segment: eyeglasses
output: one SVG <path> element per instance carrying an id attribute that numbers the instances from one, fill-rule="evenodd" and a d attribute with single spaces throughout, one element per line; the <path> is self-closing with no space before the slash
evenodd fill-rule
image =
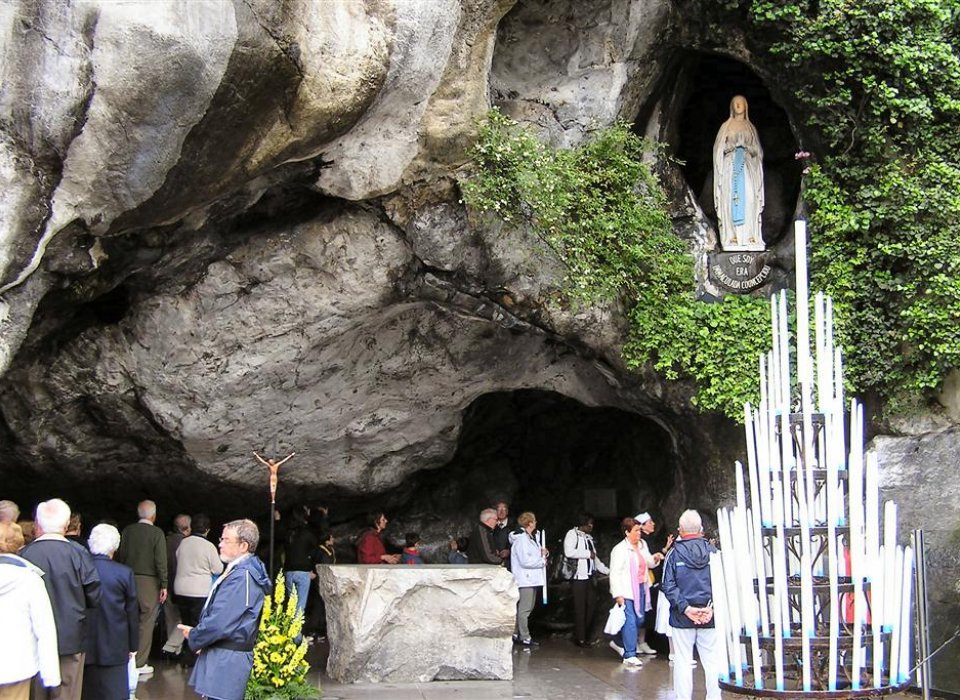
<path id="1" fill-rule="evenodd" d="M 220 543 L 234 543 L 239 542 L 238 538 L 222 537 L 219 540 Z"/>

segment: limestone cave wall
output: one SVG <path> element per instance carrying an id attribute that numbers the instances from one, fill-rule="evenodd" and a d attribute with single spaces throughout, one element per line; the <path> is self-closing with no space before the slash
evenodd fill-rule
<path id="1" fill-rule="evenodd" d="M 692 387 L 647 371 L 627 372 L 619 356 L 626 321 L 619 304 L 569 308 L 552 302 L 563 273 L 560 264 L 521 230 L 480 226 L 468 220 L 456 183 L 479 118 L 494 104 L 562 147 L 576 144 L 593 128 L 622 118 L 686 159 L 662 169 L 676 227 L 698 261 L 715 240 L 701 150 L 715 126 L 701 115 L 724 92 L 753 91 L 771 162 L 769 241 L 781 268 L 775 284 L 786 285 L 790 270 L 788 225 L 798 205 L 798 175 L 789 155 L 802 141 L 801 118 L 736 33 L 711 34 L 670 0 L 455 0 L 298 3 L 252 0 L 188 2 L 11 0 L 0 5 L 3 60 L 0 104 L 0 495 L 24 502 L 65 493 L 82 509 L 121 517 L 140 496 L 156 497 L 164 512 L 205 509 L 220 518 L 266 511 L 265 475 L 250 453 L 297 454 L 282 470 L 280 504 L 328 502 L 343 531 L 355 530 L 365 509 L 385 503 L 403 527 L 419 527 L 437 543 L 469 525 L 478 508 L 497 495 L 549 514 L 551 529 L 568 527 L 582 500 L 569 495 L 596 483 L 615 491 L 619 510 L 651 509 L 670 522 L 688 505 L 710 512 L 730 498 L 733 459 L 743 456 L 738 427 L 717 416 L 702 416 L 691 404 Z M 904 523 L 931 527 L 942 553 L 960 520 L 931 518 L 920 504 L 903 506 Z M 894 472 L 925 478 L 924 452 L 888 448 L 902 438 L 890 436 L 884 450 Z M 928 429 L 948 460 L 957 461 L 952 423 Z M 954 556 L 938 591 L 945 604 L 958 604 L 947 579 L 960 573 Z M 699 292 L 710 292 L 700 268 Z"/>

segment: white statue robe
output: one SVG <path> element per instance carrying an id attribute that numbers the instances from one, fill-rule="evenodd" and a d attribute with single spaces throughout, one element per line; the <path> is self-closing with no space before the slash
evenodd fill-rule
<path id="1" fill-rule="evenodd" d="M 761 251 L 765 249 L 761 231 L 761 215 L 764 205 L 763 170 L 762 161 L 763 153 L 755 127 L 748 120 L 729 118 L 720 128 L 713 148 L 714 180 L 714 196 L 720 232 L 721 247 L 726 251 Z"/>

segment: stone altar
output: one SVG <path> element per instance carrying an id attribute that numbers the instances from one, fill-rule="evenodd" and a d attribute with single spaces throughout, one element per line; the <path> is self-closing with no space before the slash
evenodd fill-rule
<path id="1" fill-rule="evenodd" d="M 318 565 L 317 569 L 320 592 L 326 604 L 327 630 L 330 647 L 326 673 L 339 682 L 424 682 L 434 680 L 480 679 L 509 680 L 513 678 L 512 643 L 518 591 L 514 577 L 504 567 L 436 565 L 414 566 L 367 565 Z"/>

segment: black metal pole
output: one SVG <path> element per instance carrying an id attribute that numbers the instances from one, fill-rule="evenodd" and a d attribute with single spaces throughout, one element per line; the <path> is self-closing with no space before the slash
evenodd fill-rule
<path id="1" fill-rule="evenodd" d="M 275 521 L 275 503 L 271 499 L 270 518 L 269 554 L 269 568 L 271 581 L 275 577 L 274 567 L 274 543 Z"/>

